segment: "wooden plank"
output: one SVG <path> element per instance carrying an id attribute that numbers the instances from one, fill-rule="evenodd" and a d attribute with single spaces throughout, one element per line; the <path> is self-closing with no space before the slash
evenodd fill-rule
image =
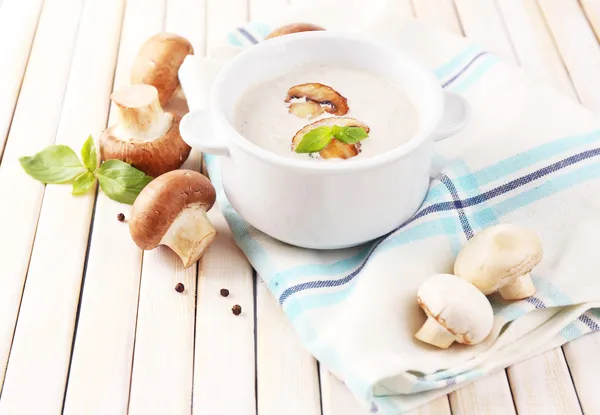
<path id="1" fill-rule="evenodd" d="M 71 353 L 73 335 L 94 199 L 94 192 L 78 197 L 73 197 L 70 186 L 49 185 L 46 189 L 14 339 L 0 406 L 0 413 L 61 413 Z M 88 135 L 101 132 L 107 122 L 108 94 L 111 88 L 121 24 L 122 0 L 93 0 L 86 2 L 83 11 L 57 135 L 55 142 L 68 145 L 78 152 Z M 62 25 L 62 19 L 54 20 L 54 27 Z M 77 4 L 71 3 L 71 7 L 78 8 Z"/>
<path id="2" fill-rule="evenodd" d="M 595 33 L 599 41 L 600 39 L 600 3 L 596 0 L 579 0 Z"/>
<path id="3" fill-rule="evenodd" d="M 517 411 L 520 415 L 535 414 L 581 414 L 581 410 L 561 349 L 557 348 L 542 355 L 537 356 L 526 361 L 513 366 L 507 370 Z"/>
<path id="4" fill-rule="evenodd" d="M 16 322 L 44 190 L 44 186 L 24 173 L 18 161 L 18 157 L 34 154 L 54 142 L 58 122 L 74 46 L 81 5 L 80 1 L 48 0 L 43 10 L 20 96 L 15 112 L 9 138 L 0 171 L 0 199 L 2 203 L 2 214 L 0 218 L 0 249 L 3 259 L 0 263 L 0 313 L 0 386 L 3 381 Z M 64 7 L 70 7 L 72 11 L 67 17 L 64 13 Z"/>
<path id="5" fill-rule="evenodd" d="M 263 281 L 257 278 L 257 301 L 256 305 L 257 321 L 257 385 L 258 415 L 277 415 L 285 413 L 291 415 L 321 415 L 320 402 L 319 382 L 316 360 L 303 348 L 298 337 L 277 302 L 270 293 Z"/>
<path id="6" fill-rule="evenodd" d="M 462 36 L 462 28 L 455 12 L 455 8 L 453 0 L 413 0 L 412 3 L 415 11 L 415 15 L 420 19 L 428 22 L 437 27 Z"/>
<path id="7" fill-rule="evenodd" d="M 129 414 L 169 413 L 180 414 L 191 414 L 192 389 L 194 358 L 194 333 L 196 298 L 197 265 L 183 269 L 180 259 L 165 246 L 144 253 L 141 283 L 129 409 Z M 169 0 L 167 4 L 165 30 L 185 36 L 193 43 L 195 50 L 202 54 L 204 45 L 205 25 L 198 25 L 198 18 L 204 15 L 204 2 L 192 0 Z M 186 168 L 199 171 L 201 166 L 201 154 L 193 151 L 182 168 Z M 174 290 L 175 284 L 182 282 L 185 288 L 184 293 L 178 293 Z M 177 111 L 181 116 L 183 111 Z"/>
<path id="8" fill-rule="evenodd" d="M 489 51 L 511 62 L 516 62 L 517 60 L 512 46 L 510 40 L 507 36 L 504 24 L 499 14 L 494 0 L 455 0 L 457 10 L 465 35 L 480 44 Z"/>
<path id="9" fill-rule="evenodd" d="M 256 20 L 264 22 L 268 22 L 272 19 L 277 17 L 285 8 L 291 5 L 291 0 L 249 0 L 250 5 L 249 12 L 250 12 L 249 17 L 250 20 Z"/>
<path id="10" fill-rule="evenodd" d="M 219 209 L 216 205 L 207 215 L 219 233 L 217 238 L 207 253 L 202 257 L 199 268 L 196 321 L 193 408 L 193 414 L 255 414 L 255 377 L 253 272 L 244 255 L 235 244 L 233 237 Z M 234 316 L 231 309 L 236 303 L 242 307 L 242 314 Z M 227 288 L 231 294 L 225 298 L 219 294 L 221 288 Z"/>
<path id="11" fill-rule="evenodd" d="M 96 207 L 81 304 L 64 411 L 65 414 L 122 414 L 126 412 L 128 404 L 140 280 L 142 254 L 140 249 L 131 241 L 127 224 L 116 221 L 116 215 L 122 211 L 128 218 L 129 206 L 112 201 L 99 191 Z M 164 0 L 128 0 L 126 6 L 114 84 L 115 89 L 128 84 L 131 63 L 140 46 L 148 37 L 163 29 L 165 5 Z M 112 111 L 109 124 L 115 121 L 114 107 Z"/>
<path id="12" fill-rule="evenodd" d="M 11 123 L 14 111 L 35 33 L 44 0 L 6 0 L 6 3 L 1 3 L 0 16 L 0 39 L 5 40 L 0 43 L 0 55 L 3 63 L 0 67 L 0 108 L 0 162 L 3 153 L 9 128 Z"/>
<path id="13" fill-rule="evenodd" d="M 600 111 L 600 79 L 597 75 L 600 70 L 600 46 L 583 12 L 575 0 L 539 0 L 540 7 L 547 21 L 559 51 L 568 70 L 573 83 L 583 104 L 596 111 Z"/>
<path id="14" fill-rule="evenodd" d="M 559 54 L 545 20 L 540 10 L 536 0 L 503 0 L 498 3 L 499 10 L 503 14 L 507 29 L 510 36 L 520 63 L 525 68 L 529 70 L 536 77 L 540 76 L 557 87 L 572 99 L 577 101 L 577 97 L 567 71 Z"/>
<path id="15" fill-rule="evenodd" d="M 207 0 L 207 16 L 208 16 L 206 29 L 207 43 L 210 52 L 210 47 L 215 47 L 227 43 L 227 34 L 238 26 L 247 22 L 249 18 L 249 8 L 246 0 Z"/>
<path id="16" fill-rule="evenodd" d="M 515 414 L 514 406 L 505 370 L 500 370 L 484 377 L 450 394 L 450 401 L 453 415 L 497 414 L 506 415 Z"/>
<path id="17" fill-rule="evenodd" d="M 569 369 L 570 373 L 572 377 L 580 404 L 585 414 L 593 414 L 600 413 L 600 395 L 598 392 L 598 388 L 600 369 L 600 359 L 598 356 L 598 350 L 600 350 L 600 333 L 591 333 L 564 345 L 563 348 Z"/>

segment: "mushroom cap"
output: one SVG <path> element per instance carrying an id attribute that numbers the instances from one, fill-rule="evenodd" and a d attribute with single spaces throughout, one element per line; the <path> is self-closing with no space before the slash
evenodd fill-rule
<path id="1" fill-rule="evenodd" d="M 190 170 L 180 169 L 163 174 L 149 183 L 137 197 L 132 207 L 129 228 L 131 236 L 136 245 L 142 249 L 147 250 L 152 249 L 159 245 L 163 237 L 177 217 L 190 205 L 199 205 L 206 211 L 210 210 L 215 203 L 216 195 L 215 190 L 209 179 L 200 173 Z"/>
<path id="2" fill-rule="evenodd" d="M 293 86 L 288 91 L 285 101 L 287 104 L 293 99 L 305 98 L 308 101 L 310 101 L 325 105 L 324 110 L 331 114 L 340 116 L 346 114 L 349 110 L 347 99 L 334 89 L 327 85 L 319 83 L 306 83 Z"/>
<path id="3" fill-rule="evenodd" d="M 540 239 L 536 233 L 528 229 L 512 224 L 500 224 L 485 229 L 477 234 L 466 243 L 458 254 L 454 266 L 454 274 L 470 282 L 487 295 L 512 282 L 532 270 L 542 260 L 543 252 Z"/>
<path id="4" fill-rule="evenodd" d="M 452 274 L 437 274 L 428 278 L 420 287 L 418 291 L 418 302 L 420 306 L 428 316 L 434 318 L 438 323 L 455 336 L 457 342 L 465 344 L 476 344 L 484 340 L 489 334 L 493 326 L 494 320 L 493 310 L 487 298 L 473 285 Z"/>
<path id="5" fill-rule="evenodd" d="M 100 152 L 103 160 L 118 159 L 130 164 L 150 176 L 157 177 L 165 173 L 179 168 L 189 156 L 191 148 L 181 137 L 179 130 L 180 117 L 171 113 L 165 113 L 172 117 L 171 125 L 165 134 L 158 138 L 151 141 L 138 140 L 134 138 L 117 137 L 118 125 L 111 126 L 104 131 L 100 138 Z"/>
<path id="6" fill-rule="evenodd" d="M 292 23 L 280 27 L 275 29 L 265 37 L 265 40 L 280 36 L 294 33 L 310 31 L 319 31 L 326 30 L 322 27 L 314 24 L 308 23 Z"/>
<path id="7" fill-rule="evenodd" d="M 147 40 L 141 47 L 133 62 L 131 74 L 131 84 L 147 84 L 155 86 L 158 89 L 160 104 L 164 107 L 179 86 L 178 71 L 186 56 L 194 54 L 193 48 L 190 42 L 186 39 L 178 35 L 171 33 L 158 33 Z"/>

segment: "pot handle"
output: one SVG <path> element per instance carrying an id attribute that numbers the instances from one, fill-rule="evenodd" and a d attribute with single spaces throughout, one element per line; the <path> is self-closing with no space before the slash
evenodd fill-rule
<path id="1" fill-rule="evenodd" d="M 217 136 L 215 129 L 215 114 L 210 108 L 190 112 L 183 116 L 180 123 L 180 133 L 182 138 L 187 144 L 193 148 L 208 154 L 223 156 L 229 156 L 229 151 L 227 145 L 224 141 L 216 138 Z"/>
<path id="2" fill-rule="evenodd" d="M 440 141 L 453 135 L 464 129 L 471 119 L 471 107 L 469 103 L 466 99 L 455 93 L 444 91 L 445 102 L 444 109 L 444 113 L 441 121 L 434 133 L 434 141 Z"/>

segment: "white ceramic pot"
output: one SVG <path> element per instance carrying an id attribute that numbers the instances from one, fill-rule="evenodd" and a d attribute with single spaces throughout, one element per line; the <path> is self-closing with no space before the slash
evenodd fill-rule
<path id="1" fill-rule="evenodd" d="M 402 53 L 383 44 L 351 35 L 323 31 L 293 34 L 262 42 L 237 55 L 221 70 L 212 86 L 208 108 L 188 113 L 181 121 L 182 138 L 197 150 L 221 156 L 222 181 L 226 195 L 237 212 L 254 227 L 277 239 L 297 246 L 320 249 L 332 249 L 358 245 L 388 233 L 411 217 L 420 206 L 427 192 L 434 141 L 448 137 L 464 127 L 470 115 L 469 105 L 459 96 L 443 91 L 433 74 Z M 231 124 L 238 98 L 253 83 L 269 80 L 307 61 L 343 65 L 369 71 L 384 76 L 402 86 L 417 108 L 420 118 L 418 132 L 410 141 L 392 151 L 369 158 L 348 159 L 342 162 L 321 162 L 281 157 L 257 146 L 240 135 Z"/>

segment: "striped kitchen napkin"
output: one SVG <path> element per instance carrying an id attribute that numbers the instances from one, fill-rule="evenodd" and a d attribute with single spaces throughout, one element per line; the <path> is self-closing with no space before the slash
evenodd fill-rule
<path id="1" fill-rule="evenodd" d="M 385 1 L 372 1 L 366 7 L 343 7 L 331 2 L 292 10 L 271 24 L 252 23 L 231 33 L 228 42 L 239 47 L 249 47 L 263 38 L 275 25 L 302 20 L 322 25 L 329 30 L 349 31 L 377 36 L 408 53 L 432 69 L 445 89 L 461 94 L 472 104 L 473 120 L 464 131 L 436 145 L 439 170 L 419 211 L 406 223 L 376 241 L 363 246 L 335 251 L 314 251 L 285 245 L 254 229 L 236 214 L 222 190 L 218 158 L 206 156 L 209 173 L 217 190 L 219 205 L 238 243 L 278 301 L 306 347 L 328 369 L 342 380 L 362 403 L 374 412 L 396 414 L 411 410 L 480 377 L 600 329 L 600 293 L 600 264 L 596 253 L 600 240 L 600 117 L 562 95 L 535 75 L 528 74 L 464 39 L 409 20 L 402 22 L 385 8 Z M 492 334 L 481 344 L 469 347 L 455 344 L 448 350 L 433 350 L 412 337 L 425 318 L 416 303 L 416 292 L 422 280 L 435 273 L 451 272 L 454 259 L 462 245 L 481 229 L 500 223 L 514 223 L 536 230 L 542 238 L 545 259 L 531 272 L 538 294 L 526 300 L 508 303 L 491 296 L 496 320 Z M 211 60 L 194 60 L 183 65 L 180 76 L 192 110 L 204 105 L 193 76 L 209 84 L 207 66 Z"/>

